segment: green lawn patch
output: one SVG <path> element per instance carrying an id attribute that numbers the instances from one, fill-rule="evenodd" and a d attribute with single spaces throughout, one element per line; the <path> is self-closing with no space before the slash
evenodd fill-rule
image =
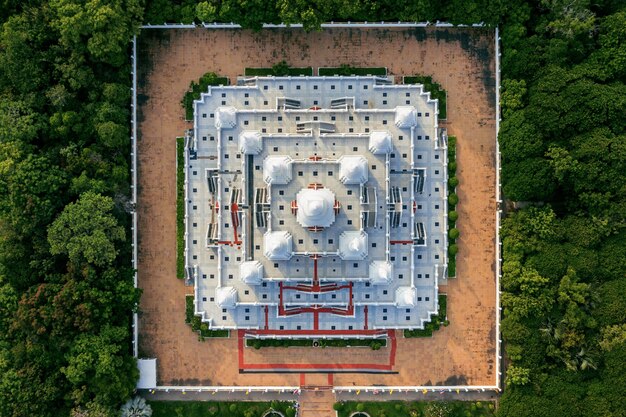
<path id="1" fill-rule="evenodd" d="M 177 270 L 176 274 L 179 279 L 184 279 L 184 214 L 184 155 L 185 137 L 178 137 L 176 140 L 177 162 L 177 173 L 176 177 L 177 187 L 177 208 L 176 219 L 177 259 Z"/>
<path id="2" fill-rule="evenodd" d="M 368 75 L 377 76 L 387 76 L 387 68 L 383 67 L 366 67 L 362 68 L 358 67 L 353 67 L 349 65 L 344 64 L 339 67 L 320 67 L 318 70 L 318 75 L 321 76 L 336 76 L 334 75 L 343 76 L 359 75 L 364 76 Z"/>
<path id="3" fill-rule="evenodd" d="M 153 411 L 152 417 L 256 417 L 260 417 L 267 411 L 271 409 L 278 411 L 287 417 L 291 417 L 295 416 L 295 409 L 292 402 L 281 402 L 277 401 L 267 402 L 247 402 L 243 401 L 237 402 L 191 401 L 148 401 Z"/>
<path id="4" fill-rule="evenodd" d="M 210 330 L 207 323 L 203 323 L 200 317 L 194 314 L 194 297 L 187 295 L 186 298 L 186 315 L 185 322 L 191 326 L 192 331 L 199 333 L 199 338 L 203 340 L 204 338 L 211 337 L 229 337 L 229 330 Z"/>
<path id="5" fill-rule="evenodd" d="M 386 339 L 332 339 L 328 340 L 322 339 L 318 339 L 319 347 L 353 347 L 364 346 L 369 347 L 374 351 L 386 346 Z M 246 345 L 258 349 L 266 347 L 312 347 L 314 341 L 311 339 L 246 339 Z"/>
<path id="6" fill-rule="evenodd" d="M 493 417 L 495 414 L 495 404 L 492 402 L 472 402 L 450 401 L 435 401 L 429 402 L 415 401 L 411 402 L 395 401 L 378 401 L 374 402 L 345 402 L 335 403 L 334 409 L 338 412 L 338 417 L 349 417 L 352 413 L 359 412 L 363 412 L 367 413 L 372 417 L 433 417 L 437 416 L 456 417 Z"/>
<path id="7" fill-rule="evenodd" d="M 189 89 L 185 94 L 181 102 L 181 103 L 185 109 L 185 116 L 186 120 L 192 120 L 193 116 L 194 108 L 193 104 L 194 100 L 198 100 L 202 92 L 207 92 L 209 86 L 229 85 L 229 81 L 227 77 L 221 77 L 212 72 L 208 72 L 201 77 L 197 83 L 193 81 L 190 84 Z"/>
<path id="8" fill-rule="evenodd" d="M 439 112 L 438 119 L 443 120 L 447 119 L 447 112 L 446 99 L 447 95 L 445 90 L 441 88 L 440 84 L 434 82 L 430 76 L 404 76 L 404 84 L 423 84 L 426 91 L 430 92 L 433 99 L 437 99 L 439 103 L 438 104 Z"/>
<path id="9" fill-rule="evenodd" d="M 447 296 L 444 294 L 439 294 L 438 296 L 439 310 L 438 315 L 431 317 L 431 321 L 425 324 L 425 328 L 420 330 L 404 330 L 404 337 L 408 338 L 419 337 L 431 337 L 434 331 L 439 330 L 441 325 L 446 326 L 450 323 L 447 319 Z"/>

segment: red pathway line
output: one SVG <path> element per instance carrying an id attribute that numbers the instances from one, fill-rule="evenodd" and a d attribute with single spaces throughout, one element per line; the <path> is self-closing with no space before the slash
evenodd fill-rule
<path id="1" fill-rule="evenodd" d="M 389 363 L 385 364 L 349 363 L 345 364 L 337 363 L 315 364 L 307 363 L 302 364 L 290 363 L 246 364 L 244 360 L 244 336 L 246 331 L 238 330 L 239 362 L 239 370 L 268 369 L 322 369 L 371 370 L 392 370 L 395 365 L 397 346 L 395 331 L 391 330 L 387 331 L 388 336 L 391 344 L 390 350 Z"/>
<path id="2" fill-rule="evenodd" d="M 300 387 L 306 386 L 305 385 L 305 381 L 306 375 L 305 373 L 301 373 L 300 376 Z"/>
<path id="3" fill-rule="evenodd" d="M 367 330 L 368 328 L 368 308 L 367 304 L 364 308 L 364 329 Z"/>
<path id="4" fill-rule="evenodd" d="M 268 330 L 254 329 L 248 330 L 239 330 L 249 334 L 268 335 L 341 335 L 377 335 L 381 335 L 390 333 L 383 330 L 370 329 L 366 330 L 329 330 L 325 329 L 319 330 L 284 330 L 272 329 Z"/>
<path id="5" fill-rule="evenodd" d="M 392 368 L 395 364 L 395 360 L 397 347 L 397 343 L 396 339 L 395 332 L 394 330 L 389 330 L 388 332 L 388 336 L 390 340 L 391 344 L 390 359 L 390 365 Z"/>
<path id="6" fill-rule="evenodd" d="M 334 374 L 330 373 L 329 373 L 327 377 L 328 379 L 328 383 L 330 387 L 334 386 Z"/>
<path id="7" fill-rule="evenodd" d="M 243 369 L 244 367 L 244 339 L 245 331 L 241 330 L 238 330 L 238 355 L 239 369 Z"/>
<path id="8" fill-rule="evenodd" d="M 295 369 L 315 369 L 319 370 L 332 369 L 347 369 L 370 370 L 392 370 L 393 366 L 382 364 L 306 364 L 274 364 L 271 363 L 267 364 L 245 364 L 242 369 Z"/>

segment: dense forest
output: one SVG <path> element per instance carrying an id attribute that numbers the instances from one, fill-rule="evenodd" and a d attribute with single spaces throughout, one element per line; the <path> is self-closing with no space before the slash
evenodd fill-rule
<path id="1" fill-rule="evenodd" d="M 151 0 L 1 0 L 0 5 L 0 321 L 0 416 L 116 416 L 121 403 L 131 395 L 137 376 L 130 341 L 130 318 L 140 296 L 131 279 L 129 154 L 130 39 L 142 23 L 232 21 L 257 30 L 263 23 L 302 22 L 310 31 L 329 20 L 484 22 L 501 27 L 503 51 L 503 121 L 500 135 L 503 163 L 503 188 L 509 209 L 503 225 L 504 259 L 502 330 L 509 364 L 506 389 L 497 414 L 504 417 L 541 416 L 626 416 L 626 144 L 626 6 L 622 0 L 383 0 L 227 0 L 221 1 Z M 514 200 L 525 208 L 512 210 Z"/>

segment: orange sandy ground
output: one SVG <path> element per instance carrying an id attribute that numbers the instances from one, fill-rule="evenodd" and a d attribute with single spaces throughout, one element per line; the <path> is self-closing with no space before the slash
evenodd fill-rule
<path id="1" fill-rule="evenodd" d="M 435 333 L 434 338 L 404 339 L 399 331 L 395 374 L 334 374 L 334 385 L 397 385 L 450 384 L 491 385 L 495 383 L 495 160 L 495 92 L 493 34 L 484 30 L 470 29 L 365 30 L 337 29 L 308 33 L 296 29 L 265 30 L 259 33 L 242 30 L 198 30 L 145 30 L 139 39 L 139 136 L 138 149 L 139 171 L 139 285 L 143 290 L 140 319 L 140 357 L 158 357 L 158 381 L 160 385 L 300 385 L 300 374 L 239 374 L 235 333 L 231 338 L 200 341 L 184 322 L 185 310 L 184 295 L 193 291 L 176 278 L 176 225 L 175 138 L 191 127 L 184 119 L 180 101 L 190 82 L 209 70 L 230 77 L 233 84 L 246 67 L 268 67 L 283 59 L 293 66 L 336 66 L 346 63 L 355 66 L 387 66 L 391 75 L 431 75 L 447 92 L 448 120 L 441 124 L 458 137 L 457 152 L 460 203 L 458 207 L 460 232 L 457 277 L 440 290 L 448 294 L 448 315 L 451 325 Z M 272 348 L 256 351 L 246 348 L 246 362 L 298 361 L 302 363 L 320 363 L 332 359 L 338 363 L 357 362 L 385 363 L 389 357 L 388 347 L 377 351 L 362 348 L 290 349 Z M 322 376 L 308 375 L 312 382 Z"/>

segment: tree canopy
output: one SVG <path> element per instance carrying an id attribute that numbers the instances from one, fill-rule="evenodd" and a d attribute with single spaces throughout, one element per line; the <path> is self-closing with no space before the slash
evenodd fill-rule
<path id="1" fill-rule="evenodd" d="M 502 121 L 500 135 L 503 191 L 507 201 L 524 201 L 527 208 L 509 212 L 503 223 L 502 331 L 510 367 L 498 415 L 503 416 L 626 416 L 626 315 L 626 186 L 626 9 L 623 2 L 612 0 L 539 0 L 527 3 L 521 0 L 310 0 L 201 0 L 1 0 L 0 5 L 0 339 L 0 416 L 114 416 L 131 394 L 138 374 L 130 350 L 130 318 L 140 298 L 132 280 L 129 213 L 129 145 L 130 39 L 144 23 L 222 21 L 257 30 L 265 23 L 302 23 L 306 30 L 316 30 L 324 21 L 447 21 L 457 24 L 483 23 L 500 27 L 502 39 Z"/>

